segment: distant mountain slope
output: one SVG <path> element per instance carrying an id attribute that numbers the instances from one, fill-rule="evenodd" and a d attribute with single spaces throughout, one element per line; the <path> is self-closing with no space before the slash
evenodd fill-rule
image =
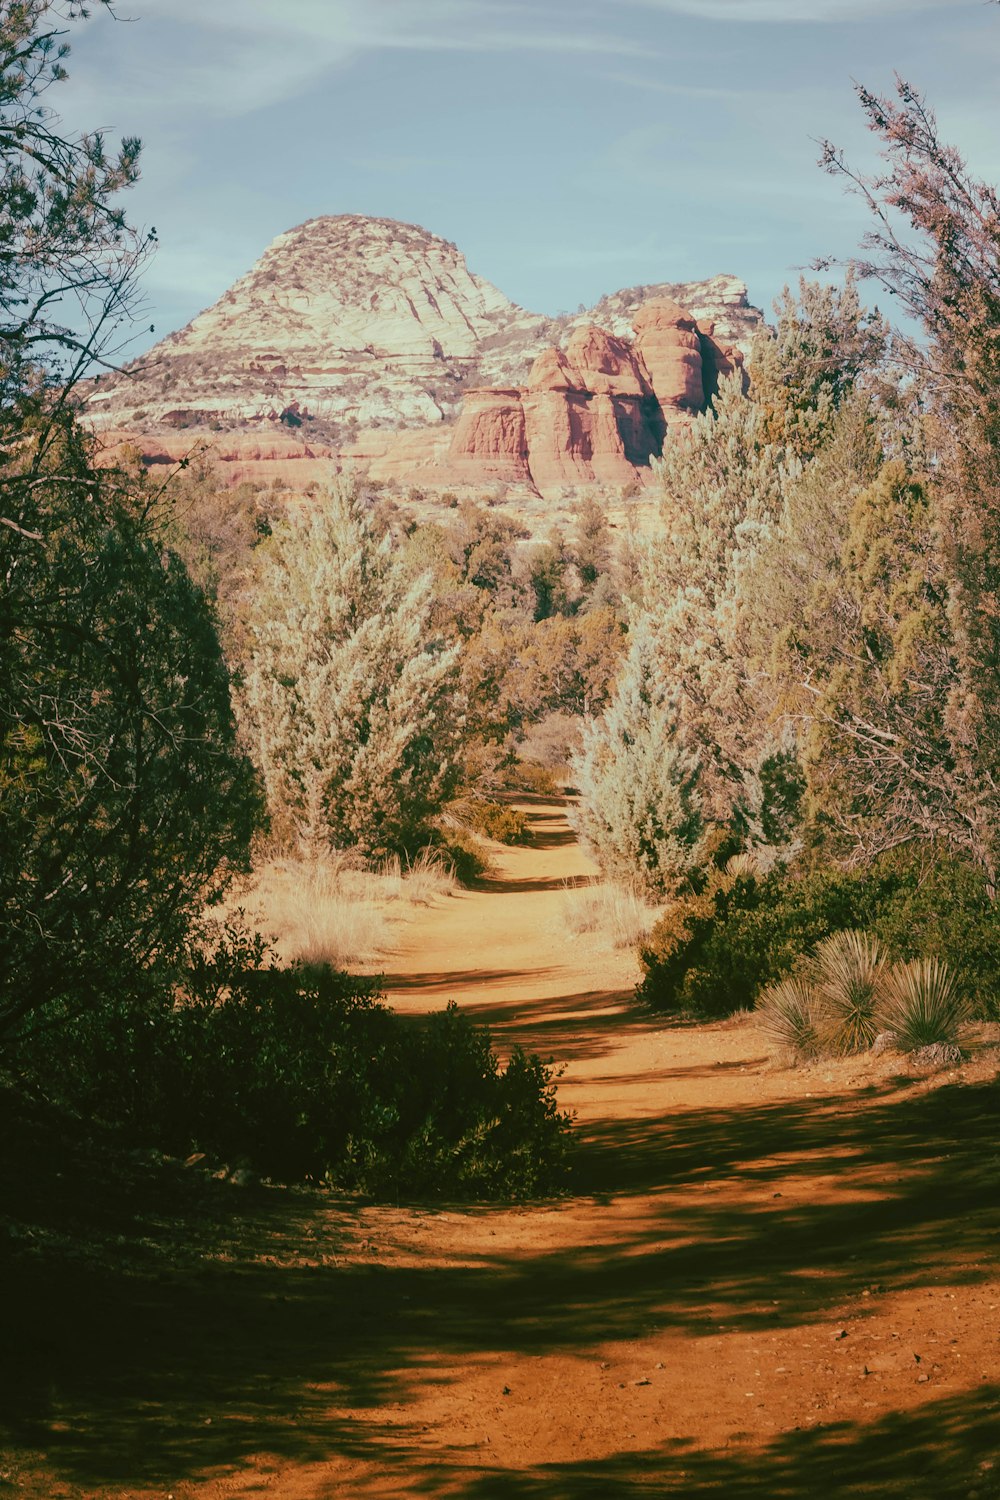
<path id="1" fill-rule="evenodd" d="M 618 334 L 629 331 L 631 315 L 648 300 L 668 296 L 690 308 L 702 322 L 715 322 L 722 338 L 745 348 L 764 316 L 748 304 L 745 284 L 726 275 L 691 284 L 659 284 L 618 291 L 581 314 L 553 319 L 524 310 L 470 269 L 455 245 L 421 228 L 388 219 L 343 215 L 313 219 L 277 237 L 257 262 L 214 305 L 122 371 L 93 383 L 87 412 L 94 425 L 143 432 L 172 427 L 227 428 L 280 421 L 293 428 L 306 421 L 317 439 L 340 444 L 361 429 L 417 427 L 454 418 L 466 388 L 522 381 L 537 354 L 580 324 L 595 322 Z"/>

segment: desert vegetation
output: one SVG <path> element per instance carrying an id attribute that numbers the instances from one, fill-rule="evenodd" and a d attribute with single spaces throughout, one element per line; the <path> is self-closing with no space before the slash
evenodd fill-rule
<path id="1" fill-rule="evenodd" d="M 840 289 L 805 279 L 775 305 L 776 325 L 754 346 L 749 390 L 724 382 L 711 412 L 669 432 L 658 469 L 660 526 L 640 555 L 623 659 L 606 711 L 588 719 L 572 761 L 580 832 L 609 876 L 662 905 L 662 915 L 643 944 L 641 995 L 657 1008 L 714 1017 L 761 1001 L 768 1027 L 796 1050 L 851 1051 L 885 1034 L 908 1051 L 917 1035 L 953 1047 L 962 1021 L 997 1017 L 996 942 L 997 759 L 994 738 L 997 442 L 995 368 L 999 287 L 996 196 L 939 137 L 932 111 L 902 82 L 893 100 L 860 91 L 861 104 L 885 157 L 879 176 L 858 176 L 833 146 L 825 147 L 824 164 L 867 199 L 875 226 Z M 905 336 L 861 304 L 859 278 L 882 282 L 921 330 Z M 866 963 L 890 977 L 859 980 Z"/>
<path id="2" fill-rule="evenodd" d="M 0 0 L 0 848 L 0 1181 L 5 1255 L 16 1268 L 0 1383 L 20 1459 L 0 1458 L 0 1487 L 65 1474 L 157 1492 L 501 1493 L 528 1450 L 538 1459 L 522 1493 L 818 1493 L 849 1459 L 852 1493 L 912 1493 L 940 1459 L 941 1493 L 984 1494 L 995 1448 L 996 1389 L 987 1383 L 994 1273 L 995 1062 L 951 1090 L 929 1072 L 960 1067 L 998 1023 L 1000 387 L 1000 202 L 945 143 L 917 93 L 859 97 L 886 161 L 870 180 L 827 146 L 824 164 L 868 200 L 874 228 L 857 264 L 785 292 L 743 378 L 723 380 L 708 411 L 672 425 L 655 469 L 656 529 L 614 533 L 611 494 L 576 496 L 572 520 L 539 540 L 490 495 L 446 495 L 431 517 L 418 483 L 392 493 L 354 473 L 302 491 L 226 486 L 197 448 L 165 480 L 127 449 L 100 459 L 79 404 L 82 376 L 112 364 L 147 250 L 118 204 L 138 172 L 139 143 L 67 136 L 49 107 L 77 4 Z M 890 289 L 918 332 L 904 335 L 862 301 L 871 279 Z M 778 1412 L 771 1449 L 745 1429 L 764 1382 Z M 832 1388 L 842 1403 L 824 1449 L 807 1447 Z M 955 1398 L 920 1402 L 946 1364 Z"/>
<path id="3" fill-rule="evenodd" d="M 0 1041 L 4 1078 L 72 1118 L 116 1129 L 137 1146 L 244 1162 L 245 1170 L 398 1193 L 506 1196 L 550 1190 L 558 1180 L 565 1128 L 546 1067 L 517 1050 L 501 1065 L 485 1034 L 452 1009 L 422 1024 L 404 1022 L 379 1001 L 376 985 L 340 967 L 385 948 L 378 911 L 442 895 L 484 863 L 470 834 L 441 820 L 462 784 L 481 785 L 465 754 L 474 736 L 460 676 L 464 633 L 441 603 L 453 580 L 475 632 L 483 624 L 477 591 L 503 579 L 503 541 L 474 537 L 453 579 L 423 566 L 364 496 L 342 488 L 278 517 L 268 495 L 246 487 L 224 498 L 197 457 L 164 485 L 127 452 L 115 468 L 100 463 L 76 408 L 80 377 L 112 362 L 150 242 L 132 231 L 117 200 L 138 175 L 139 142 L 62 134 L 48 92 L 64 78 L 65 24 L 79 9 L 31 0 L 0 8 L 2 200 L 0 427 L 4 484 L 0 526 L 0 842 L 3 846 Z M 236 880 L 265 900 L 259 923 L 286 947 L 281 958 L 233 903 Z M 492 760 L 514 763 L 503 745 Z"/>

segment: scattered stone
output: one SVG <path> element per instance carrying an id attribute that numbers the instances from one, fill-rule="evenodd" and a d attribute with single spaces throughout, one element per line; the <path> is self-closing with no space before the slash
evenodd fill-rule
<path id="1" fill-rule="evenodd" d="M 872 1045 L 871 1052 L 874 1057 L 898 1050 L 898 1037 L 895 1032 L 888 1030 L 877 1035 Z"/>

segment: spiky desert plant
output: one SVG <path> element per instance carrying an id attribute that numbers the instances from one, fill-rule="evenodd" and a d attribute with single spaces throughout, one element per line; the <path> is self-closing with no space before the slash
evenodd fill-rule
<path id="1" fill-rule="evenodd" d="M 875 1013 L 879 984 L 885 970 L 885 959 L 877 941 L 862 931 L 849 930 L 832 934 L 817 946 L 811 963 L 809 976 L 816 992 L 820 1040 L 824 1048 L 841 1055 L 862 1051 L 871 1046 L 882 1027 Z"/>
<path id="2" fill-rule="evenodd" d="M 743 850 L 730 856 L 725 865 L 725 875 L 733 879 L 759 879 L 762 873 L 760 862 L 754 854 Z"/>
<path id="3" fill-rule="evenodd" d="M 812 984 L 802 976 L 790 976 L 774 982 L 763 991 L 757 1001 L 756 1014 L 759 1027 L 766 1037 L 781 1050 L 790 1050 L 803 1057 L 814 1057 L 821 1047 L 817 1024 L 817 996 Z"/>
<path id="4" fill-rule="evenodd" d="M 876 1013 L 880 1029 L 894 1032 L 898 1049 L 907 1052 L 934 1045 L 959 1046 L 971 1017 L 971 1004 L 959 990 L 955 975 L 944 962 L 936 958 L 925 958 L 897 964 L 883 974 L 879 987 Z"/>

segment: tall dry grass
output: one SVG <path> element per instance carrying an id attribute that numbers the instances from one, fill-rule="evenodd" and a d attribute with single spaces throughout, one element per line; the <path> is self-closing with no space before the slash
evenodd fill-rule
<path id="1" fill-rule="evenodd" d="M 257 869 L 240 902 L 253 922 L 272 939 L 277 950 L 285 960 L 328 964 L 343 969 L 370 966 L 391 951 L 398 941 L 399 929 L 413 908 L 449 894 L 457 887 L 452 872 L 432 851 L 424 851 L 407 864 L 395 858 L 375 868 L 366 868 L 350 855 L 331 854 L 321 860 L 275 859 Z"/>
<path id="2" fill-rule="evenodd" d="M 571 934 L 595 933 L 608 939 L 617 950 L 635 947 L 645 939 L 659 915 L 659 908 L 651 906 L 630 890 L 618 886 L 604 884 L 567 890 L 563 900 L 563 923 Z"/>

